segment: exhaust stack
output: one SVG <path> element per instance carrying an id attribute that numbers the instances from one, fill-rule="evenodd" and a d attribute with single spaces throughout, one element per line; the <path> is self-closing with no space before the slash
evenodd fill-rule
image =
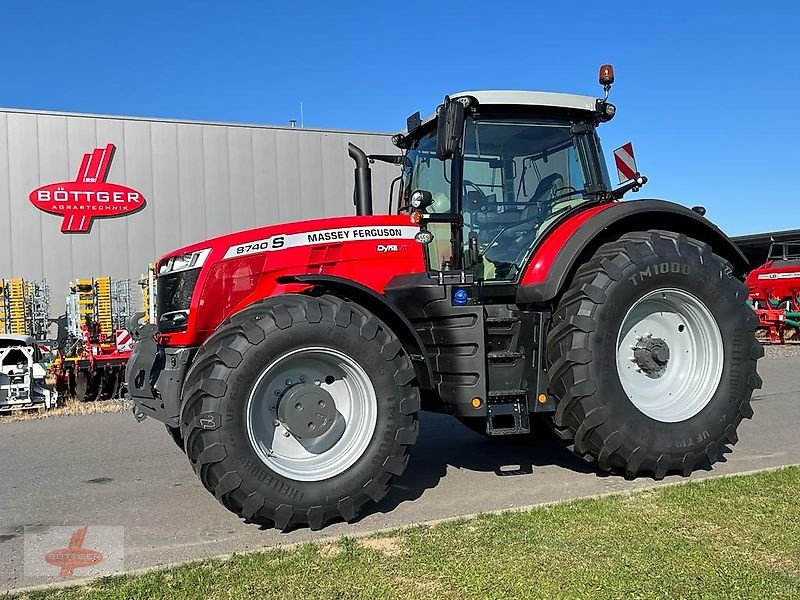
<path id="1" fill-rule="evenodd" d="M 354 203 L 356 210 L 356 216 L 373 215 L 371 172 L 367 155 L 363 150 L 348 141 L 348 154 L 353 159 L 356 164 L 355 172 Z"/>

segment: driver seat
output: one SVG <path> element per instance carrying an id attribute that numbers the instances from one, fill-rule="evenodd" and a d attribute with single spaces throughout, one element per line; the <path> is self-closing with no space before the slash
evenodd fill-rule
<path id="1" fill-rule="evenodd" d="M 527 202 L 525 207 L 522 212 L 521 220 L 525 220 L 536 216 L 542 212 L 541 202 L 547 199 L 548 196 L 551 195 L 556 183 L 559 179 L 563 180 L 563 176 L 559 173 L 553 173 L 543 178 L 537 186 L 533 194 Z"/>

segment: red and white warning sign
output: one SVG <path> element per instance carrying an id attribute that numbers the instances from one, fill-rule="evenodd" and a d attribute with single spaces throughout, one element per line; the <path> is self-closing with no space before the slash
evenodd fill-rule
<path id="1" fill-rule="evenodd" d="M 115 335 L 116 344 L 118 352 L 132 351 L 133 347 L 133 342 L 131 334 L 126 330 L 116 330 Z"/>
<path id="2" fill-rule="evenodd" d="M 636 178 L 638 170 L 636 165 L 632 142 L 629 142 L 614 150 L 615 161 L 620 183 L 626 181 Z"/>

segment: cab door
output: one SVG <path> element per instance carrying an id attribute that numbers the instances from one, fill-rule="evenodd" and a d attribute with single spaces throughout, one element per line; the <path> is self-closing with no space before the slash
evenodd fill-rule
<path id="1" fill-rule="evenodd" d="M 464 141 L 462 214 L 465 263 L 480 281 L 513 283 L 518 280 L 532 250 L 542 234 L 560 215 L 592 199 L 571 122 L 563 120 L 510 118 L 467 118 Z"/>

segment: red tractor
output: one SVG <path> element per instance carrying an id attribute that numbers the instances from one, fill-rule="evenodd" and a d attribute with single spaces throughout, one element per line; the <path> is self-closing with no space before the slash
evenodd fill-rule
<path id="1" fill-rule="evenodd" d="M 760 324 L 758 333 L 771 343 L 783 344 L 787 339 L 796 340 L 800 329 L 800 240 L 789 242 L 775 242 L 770 245 L 767 262 L 751 271 L 747 276 L 746 283 L 750 293 L 750 300 L 759 319 Z"/>
<path id="2" fill-rule="evenodd" d="M 432 118 L 409 117 L 407 131 L 393 137 L 399 156 L 369 156 L 353 145 L 356 216 L 274 225 L 215 238 L 171 252 L 157 262 L 157 324 L 140 326 L 126 376 L 137 419 L 149 416 L 165 423 L 185 452 L 204 486 L 227 508 L 247 521 L 284 529 L 306 524 L 315 530 L 336 519 L 353 520 L 368 503 L 380 501 L 404 470 L 417 435 L 420 409 L 450 414 L 486 436 L 529 434 L 534 416 L 548 421 L 564 441 L 602 470 L 661 478 L 672 472 L 688 474 L 717 460 L 724 445 L 736 443 L 740 420 L 751 417 L 750 394 L 762 384 L 755 369 L 763 351 L 753 334 L 759 321 L 747 303 L 745 258 L 727 236 L 695 210 L 660 200 L 618 201 L 625 192 L 646 182 L 637 174 L 628 184 L 612 189 L 596 129 L 616 113 L 607 96 L 614 72 L 607 66 L 600 70 L 606 98 L 535 92 L 466 92 L 447 97 Z M 373 216 L 370 161 L 395 162 L 402 169 L 395 212 Z"/>

